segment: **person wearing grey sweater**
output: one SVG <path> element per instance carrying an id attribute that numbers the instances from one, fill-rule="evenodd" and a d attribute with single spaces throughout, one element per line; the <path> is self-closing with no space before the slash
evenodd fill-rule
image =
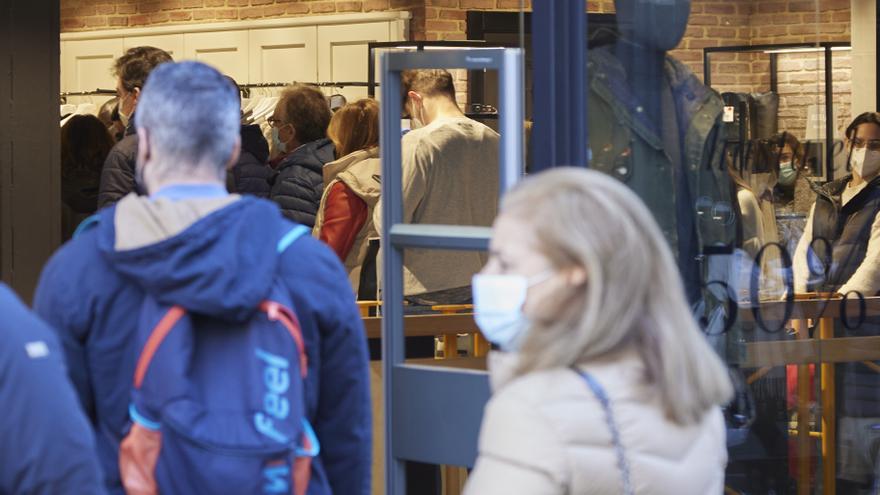
<path id="1" fill-rule="evenodd" d="M 403 72 L 402 83 L 405 106 L 414 124 L 413 129 L 402 138 L 403 223 L 485 226 L 491 226 L 497 212 L 499 181 L 499 135 L 488 127 L 465 116 L 456 103 L 452 76 L 446 70 L 420 70 Z M 404 258 L 404 293 L 410 303 L 420 305 L 469 303 L 471 298 L 469 286 L 472 277 L 487 262 L 485 253 L 411 249 L 406 251 Z M 381 230 L 381 202 L 374 212 L 374 222 Z"/>

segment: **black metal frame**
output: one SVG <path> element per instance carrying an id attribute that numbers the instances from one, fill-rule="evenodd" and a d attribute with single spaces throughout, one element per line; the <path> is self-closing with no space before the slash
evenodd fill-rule
<path id="1" fill-rule="evenodd" d="M 494 46 L 484 42 L 474 41 L 395 41 L 393 42 L 374 42 L 368 43 L 368 78 L 367 85 L 369 98 L 375 98 L 376 92 L 376 88 L 379 84 L 376 81 L 375 49 L 409 48 L 413 48 L 419 51 L 424 51 L 425 47 L 466 48 L 470 47 L 489 48 Z"/>
<path id="2" fill-rule="evenodd" d="M 520 33 L 520 12 L 479 11 L 467 11 L 467 38 L 474 41 L 485 40 L 486 34 L 519 34 L 523 36 L 532 34 L 532 12 L 523 12 L 523 29 Z M 468 93 L 473 102 L 485 102 L 484 89 L 484 72 L 476 71 L 469 76 L 468 83 Z M 612 14 L 584 13 L 587 17 L 587 26 L 597 26 L 613 33 L 616 32 L 616 16 Z M 593 38 L 588 32 L 588 45 Z M 519 47 L 511 43 L 510 48 Z M 531 47 L 526 46 L 527 54 Z M 527 119 L 531 117 L 527 114 Z"/>
<path id="3" fill-rule="evenodd" d="M 833 119 L 833 75 L 832 71 L 833 61 L 833 48 L 844 47 L 850 47 L 851 43 L 843 42 L 820 42 L 816 43 L 795 43 L 714 47 L 703 48 L 704 74 L 704 82 L 707 86 L 711 86 L 711 65 L 710 54 L 715 53 L 754 53 L 777 50 L 820 49 L 824 54 L 825 86 L 825 135 L 825 174 L 827 180 L 833 180 L 834 158 L 834 129 L 832 125 Z M 778 88 L 777 67 L 777 60 L 779 53 L 769 53 L 770 59 L 770 90 L 776 93 Z"/>

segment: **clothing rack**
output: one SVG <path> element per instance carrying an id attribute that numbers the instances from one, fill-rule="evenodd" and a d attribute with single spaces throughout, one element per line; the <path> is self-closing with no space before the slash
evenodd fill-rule
<path id="1" fill-rule="evenodd" d="M 347 87 L 369 87 L 369 83 L 365 82 L 306 82 L 293 81 L 289 82 L 270 82 L 258 83 L 240 84 L 238 85 L 244 97 L 250 97 L 250 89 L 261 88 L 272 88 L 285 87 L 294 84 L 299 84 L 316 87 L 340 88 Z"/>
<path id="2" fill-rule="evenodd" d="M 60 92 L 60 100 L 62 104 L 67 104 L 67 98 L 73 96 L 107 96 L 109 95 L 116 96 L 118 91 L 109 89 L 97 89 L 89 91 L 67 92 Z"/>

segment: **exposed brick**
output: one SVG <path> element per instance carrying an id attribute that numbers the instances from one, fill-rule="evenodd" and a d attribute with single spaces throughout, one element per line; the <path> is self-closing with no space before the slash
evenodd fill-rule
<path id="1" fill-rule="evenodd" d="M 283 15 L 286 11 L 286 6 L 282 4 L 278 5 L 274 5 L 263 8 L 263 17 L 278 17 Z M 224 17 L 227 13 L 232 15 L 234 19 L 238 12 L 234 9 L 229 9 L 228 11 L 224 11 L 220 12 L 219 18 L 225 19 L 230 17 Z"/>
<path id="2" fill-rule="evenodd" d="M 460 0 L 460 8 L 467 10 L 468 9 L 494 9 L 496 6 L 496 0 Z"/>
<path id="3" fill-rule="evenodd" d="M 390 8 L 389 1 L 387 0 L 364 0 L 364 11 L 384 10 Z"/>
<path id="4" fill-rule="evenodd" d="M 156 13 L 150 15 L 150 24 L 159 24 L 167 22 L 170 20 L 169 14 L 164 12 Z"/>
<path id="5" fill-rule="evenodd" d="M 709 14 L 736 14 L 737 10 L 736 6 L 732 3 L 713 3 L 711 4 L 706 4 L 702 6 L 702 13 Z"/>
<path id="6" fill-rule="evenodd" d="M 497 0 L 497 9 L 517 10 L 521 9 L 520 8 L 520 0 Z M 525 8 L 527 9 L 530 7 L 526 6 Z"/>
<path id="7" fill-rule="evenodd" d="M 193 16 L 192 12 L 179 11 L 169 12 L 170 20 L 172 21 L 179 22 L 192 20 Z"/>
<path id="8" fill-rule="evenodd" d="M 163 0 L 159 2 L 158 1 L 159 9 L 164 10 L 176 10 L 181 8 L 182 4 L 181 0 Z"/>
<path id="9" fill-rule="evenodd" d="M 251 0 L 250 4 L 253 6 L 256 6 L 269 5 L 274 3 L 274 0 Z"/>
<path id="10" fill-rule="evenodd" d="M 181 0 L 181 7 L 184 8 L 199 8 L 204 7 L 204 0 Z"/>
<path id="11" fill-rule="evenodd" d="M 225 0 L 206 0 L 205 2 L 205 6 L 210 8 L 219 7 L 224 7 L 226 4 Z"/>
<path id="12" fill-rule="evenodd" d="M 150 24 L 150 16 L 145 14 L 136 14 L 138 15 L 133 15 L 129 17 L 129 24 L 132 26 L 144 26 Z"/>
<path id="13" fill-rule="evenodd" d="M 308 5 L 303 3 L 294 3 L 286 5 L 285 12 L 287 14 L 299 15 L 300 14 L 307 14 L 310 10 Z"/>
<path id="14" fill-rule="evenodd" d="M 766 13 L 780 13 L 788 11 L 786 3 L 782 2 L 757 2 L 757 13 L 765 14 Z"/>
<path id="15" fill-rule="evenodd" d="M 117 13 L 121 15 L 134 14 L 137 12 L 137 6 L 133 4 L 129 4 L 125 5 L 117 5 Z"/>
<path id="16" fill-rule="evenodd" d="M 108 17 L 108 25 L 112 27 L 121 27 L 128 26 L 129 18 L 122 16 L 117 17 Z"/>
<path id="17" fill-rule="evenodd" d="M 261 7 L 251 7 L 249 8 L 244 8 L 240 9 L 239 13 L 240 19 L 256 19 L 264 17 L 264 9 Z"/>
<path id="18" fill-rule="evenodd" d="M 463 21 L 467 19 L 467 15 L 466 11 L 456 10 L 440 10 L 439 17 L 440 19 L 444 19 L 453 20 Z"/>
<path id="19" fill-rule="evenodd" d="M 336 11 L 336 7 L 335 3 L 330 1 L 324 2 L 318 2 L 311 4 L 311 13 L 331 13 Z"/>
<path id="20" fill-rule="evenodd" d="M 788 3 L 788 12 L 813 12 L 817 11 L 817 6 L 815 2 L 809 0 L 807 1 L 796 1 Z"/>
<path id="21" fill-rule="evenodd" d="M 238 6 L 248 6 L 249 4 L 249 0 L 227 0 L 226 5 L 231 7 Z"/>
<path id="22" fill-rule="evenodd" d="M 161 5 L 159 2 L 145 2 L 138 4 L 138 12 L 143 13 L 154 13 L 160 11 Z"/>
<path id="23" fill-rule="evenodd" d="M 425 25 L 427 32 L 438 31 L 458 31 L 459 27 L 458 22 L 453 21 L 435 20 L 427 20 Z"/>
<path id="24" fill-rule="evenodd" d="M 106 27 L 108 24 L 107 17 L 99 16 L 95 16 L 93 17 L 89 17 L 85 18 L 85 26 L 88 28 L 95 28 Z"/>
<path id="25" fill-rule="evenodd" d="M 363 1 L 336 1 L 336 8 L 338 12 L 359 12 L 363 11 Z"/>
<path id="26" fill-rule="evenodd" d="M 718 25 L 720 24 L 718 16 L 708 15 L 692 15 L 689 19 L 689 24 L 696 26 L 703 26 L 701 25 L 712 26 Z"/>
<path id="27" fill-rule="evenodd" d="M 110 15 L 116 13 L 116 7 L 112 5 L 101 5 L 96 7 L 96 11 L 97 15 Z"/>

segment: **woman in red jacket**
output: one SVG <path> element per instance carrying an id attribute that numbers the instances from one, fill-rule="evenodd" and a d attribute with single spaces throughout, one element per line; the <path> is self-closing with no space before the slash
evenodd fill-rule
<path id="1" fill-rule="evenodd" d="M 379 237 L 372 220 L 373 211 L 380 197 L 379 119 L 378 103 L 370 99 L 361 99 L 338 110 L 331 119 L 327 134 L 335 145 L 337 160 L 323 166 L 324 189 L 313 233 L 332 248 L 344 263 L 355 291 L 357 293 L 360 277 L 360 271 L 369 247 L 369 239 Z"/>

